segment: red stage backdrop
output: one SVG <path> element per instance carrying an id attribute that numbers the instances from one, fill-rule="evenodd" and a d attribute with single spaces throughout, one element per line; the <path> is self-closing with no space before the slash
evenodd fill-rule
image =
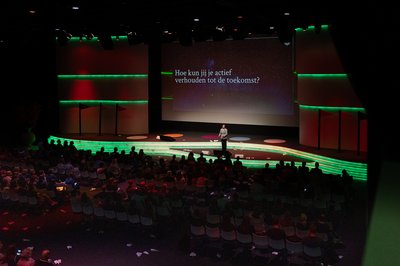
<path id="1" fill-rule="evenodd" d="M 148 134 L 148 77 L 148 46 L 143 44 L 135 45 L 129 45 L 126 39 L 122 40 L 114 40 L 115 47 L 111 50 L 105 50 L 97 40 L 70 41 L 64 46 L 57 46 L 57 61 L 58 87 L 60 103 L 60 133 L 79 133 L 79 102 L 90 107 L 81 110 L 81 133 L 99 133 L 99 124 L 101 124 L 101 134 L 114 134 L 116 123 L 118 134 Z M 100 102 L 102 107 L 100 120 Z M 120 107 L 118 113 L 116 103 Z M 87 75 L 84 79 L 82 75 Z"/>
<path id="2" fill-rule="evenodd" d="M 360 145 L 360 151 L 367 152 L 367 120 L 360 120 L 360 133 L 358 136 L 358 111 L 363 110 L 361 103 L 354 91 L 351 83 L 346 75 L 323 75 L 326 74 L 343 74 L 345 73 L 338 54 L 332 41 L 328 28 L 326 27 L 318 34 L 311 28 L 305 31 L 299 30 L 296 31 L 295 53 L 295 67 L 298 75 L 297 84 L 297 91 L 300 117 L 299 122 L 299 129 L 300 143 L 307 146 L 318 147 L 318 123 L 320 127 L 320 148 L 338 149 L 340 144 L 340 149 L 356 151 L 358 146 L 358 137 Z M 339 134 L 339 110 L 341 110 L 341 129 Z M 322 109 L 318 120 L 318 109 Z"/>

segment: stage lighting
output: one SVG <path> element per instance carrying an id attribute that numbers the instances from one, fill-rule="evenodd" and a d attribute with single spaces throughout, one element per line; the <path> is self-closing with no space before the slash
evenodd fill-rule
<path id="1" fill-rule="evenodd" d="M 131 31 L 127 33 L 128 44 L 130 45 L 134 45 L 142 43 L 144 40 L 144 39 L 143 35 L 137 32 L 135 32 Z"/>
<path id="2" fill-rule="evenodd" d="M 176 41 L 177 37 L 177 36 L 176 32 L 171 31 L 167 30 L 163 30 L 165 31 L 162 31 L 161 40 L 164 43 L 168 43 Z"/>
<path id="3" fill-rule="evenodd" d="M 61 46 L 65 46 L 71 38 L 73 36 L 65 30 L 56 29 L 56 37 L 59 45 L 60 44 Z"/>
<path id="4" fill-rule="evenodd" d="M 93 39 L 94 36 L 93 33 L 89 33 L 85 35 L 85 37 L 88 41 L 89 40 Z"/>
<path id="5" fill-rule="evenodd" d="M 212 36 L 214 41 L 222 41 L 226 40 L 227 36 L 226 30 L 224 26 L 216 26 L 213 32 Z"/>
<path id="6" fill-rule="evenodd" d="M 292 43 L 292 32 L 288 25 L 282 24 L 284 25 L 280 25 L 280 26 L 277 30 L 278 37 L 282 44 L 283 44 L 286 46 L 290 46 Z"/>
<path id="7" fill-rule="evenodd" d="M 267 28 L 266 26 L 265 33 L 269 36 L 277 35 L 275 34 L 277 33 L 276 30 L 275 26 L 271 25 L 270 24 Z"/>

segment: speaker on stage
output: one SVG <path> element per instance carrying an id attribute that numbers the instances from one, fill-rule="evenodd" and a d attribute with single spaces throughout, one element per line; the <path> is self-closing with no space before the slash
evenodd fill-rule
<path id="1" fill-rule="evenodd" d="M 161 135 L 160 138 L 160 140 L 167 141 L 175 141 L 176 139 L 172 137 L 163 135 Z"/>

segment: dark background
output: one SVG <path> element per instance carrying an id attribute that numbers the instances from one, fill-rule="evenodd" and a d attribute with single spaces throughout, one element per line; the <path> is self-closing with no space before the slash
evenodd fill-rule
<path id="1" fill-rule="evenodd" d="M 21 145 L 21 135 L 31 127 L 38 139 L 58 131 L 58 108 L 54 50 L 55 28 L 66 27 L 73 33 L 85 27 L 91 28 L 94 33 L 101 31 L 119 31 L 121 23 L 142 31 L 149 46 L 149 107 L 150 131 L 156 131 L 161 124 L 160 108 L 161 104 L 160 50 L 161 36 L 158 32 L 163 25 L 172 25 L 180 30 L 184 29 L 188 17 L 200 15 L 210 22 L 217 19 L 229 21 L 240 12 L 252 19 L 245 25 L 254 31 L 259 29 L 264 20 L 279 22 L 283 30 L 288 24 L 291 28 L 312 23 L 332 24 L 331 33 L 343 64 L 356 92 L 368 113 L 368 185 L 369 205 L 368 220 L 370 220 L 374 201 L 378 185 L 381 166 L 384 160 L 399 161 L 399 132 L 397 124 L 398 106 L 397 66 L 399 57 L 397 45 L 399 37 L 396 33 L 399 27 L 395 8 L 379 8 L 372 2 L 354 8 L 335 3 L 338 8 L 330 7 L 325 8 L 315 5 L 308 9 L 306 4 L 301 7 L 289 7 L 296 15 L 288 22 L 282 21 L 280 17 L 282 11 L 290 5 L 261 4 L 256 1 L 179 1 L 173 0 L 159 3 L 150 0 L 140 4 L 135 3 L 129 4 L 123 1 L 96 1 L 96 5 L 83 5 L 81 15 L 74 14 L 68 1 L 59 1 L 50 5 L 32 2 L 28 5 L 15 2 L 5 3 L 0 12 L 0 34 L 1 94 L 0 117 L 2 125 L 0 136 L 1 146 Z M 31 4 L 37 8 L 37 14 L 32 17 L 28 12 Z M 287 31 L 282 30 L 283 37 Z"/>

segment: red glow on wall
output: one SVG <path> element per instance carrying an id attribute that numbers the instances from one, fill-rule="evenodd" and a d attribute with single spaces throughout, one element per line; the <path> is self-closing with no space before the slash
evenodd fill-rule
<path id="1" fill-rule="evenodd" d="M 342 140 L 341 144 L 341 148 L 345 150 L 357 150 L 357 137 L 358 139 L 357 132 L 357 122 L 358 116 L 356 112 L 342 112 L 341 115 L 341 140 Z"/>
<path id="2" fill-rule="evenodd" d="M 339 118 L 338 112 L 333 112 L 321 111 L 320 113 L 321 115 L 320 134 L 320 143 L 321 147 L 332 149 L 337 149 L 338 147 L 338 132 L 339 128 L 338 121 L 338 116 Z"/>
<path id="3" fill-rule="evenodd" d="M 91 49 L 90 46 L 82 45 L 80 47 L 79 45 L 76 49 L 72 50 L 72 55 L 73 53 L 74 58 L 87 58 L 89 57 L 91 53 Z M 88 65 L 81 65 L 81 69 L 77 69 L 77 74 L 81 75 L 90 74 L 91 74 L 89 68 L 86 66 Z"/>
<path id="4" fill-rule="evenodd" d="M 98 42 L 71 42 L 65 47 L 58 47 L 57 52 L 57 74 L 110 74 L 133 73 L 148 73 L 148 50 L 147 45 L 130 46 L 127 42 L 119 42 L 116 48 L 112 51 L 104 50 Z"/>
<path id="5" fill-rule="evenodd" d="M 323 31 L 319 34 L 316 34 L 312 31 L 306 31 L 304 32 L 299 32 L 296 36 L 296 71 L 299 73 L 344 73 L 343 67 L 340 59 L 337 53 L 336 48 L 333 43 L 330 35 L 328 31 Z"/>
<path id="6" fill-rule="evenodd" d="M 305 145 L 313 147 L 317 147 L 318 145 L 318 112 L 311 110 L 300 110 L 300 122 L 301 126 L 300 137 L 300 143 L 304 144 Z"/>
<path id="7" fill-rule="evenodd" d="M 71 100 L 90 100 L 97 99 L 96 90 L 95 86 L 91 80 L 76 80 L 73 84 L 70 89 L 71 90 L 70 97 Z"/>

